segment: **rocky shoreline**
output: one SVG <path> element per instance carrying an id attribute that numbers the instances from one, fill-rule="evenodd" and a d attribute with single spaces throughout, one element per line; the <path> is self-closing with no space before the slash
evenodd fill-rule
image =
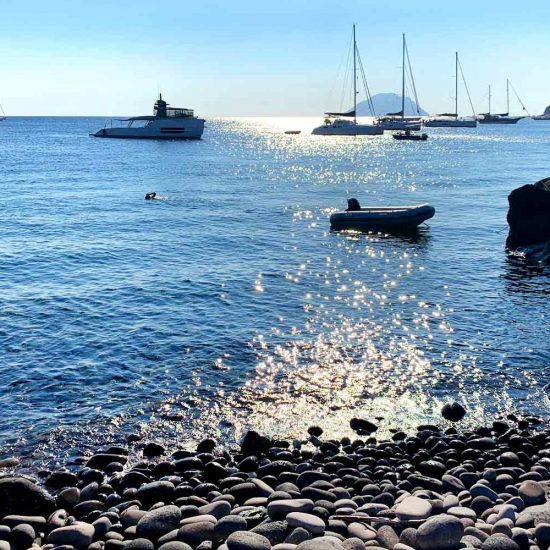
<path id="1" fill-rule="evenodd" d="M 117 445 L 89 457 L 85 466 L 76 472 L 66 469 L 44 473 L 44 483 L 11 474 L 0 477 L 0 550 L 55 549 L 124 550 L 363 550 L 451 550 L 468 547 L 484 550 L 548 550 L 550 546 L 550 502 L 546 502 L 550 481 L 550 432 L 540 418 L 509 416 L 473 430 L 462 431 L 459 427 L 419 426 L 415 434 L 394 430 L 391 439 L 376 440 L 377 425 L 366 419 L 354 418 L 350 424 L 358 439 L 325 440 L 321 427 L 310 427 L 307 441 L 297 442 L 270 439 L 250 430 L 237 450 L 230 452 L 211 439 L 202 440 L 195 450 L 167 449 L 154 443 L 143 444 L 139 463 L 128 465 L 128 449 Z M 446 405 L 441 413 L 449 421 L 459 422 L 465 411 L 459 404 Z"/>

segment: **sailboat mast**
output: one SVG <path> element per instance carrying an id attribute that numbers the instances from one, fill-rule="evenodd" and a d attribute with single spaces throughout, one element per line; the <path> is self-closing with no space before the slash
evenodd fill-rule
<path id="1" fill-rule="evenodd" d="M 509 114 L 509 79 L 506 80 L 506 84 L 507 102 L 507 114 Z"/>
<path id="2" fill-rule="evenodd" d="M 491 85 L 489 85 L 489 96 L 488 94 L 489 102 L 489 106 L 488 113 L 490 116 L 491 112 Z"/>
<path id="3" fill-rule="evenodd" d="M 405 35 L 403 32 L 402 56 L 402 98 L 401 107 L 402 105 L 401 114 L 401 119 L 404 120 L 405 116 L 404 109 L 405 111 L 405 50 L 406 46 Z"/>
<path id="4" fill-rule="evenodd" d="M 458 52 L 455 52 L 455 118 L 458 118 Z"/>
<path id="5" fill-rule="evenodd" d="M 354 73 L 353 80 L 353 100 L 354 120 L 355 124 L 357 121 L 357 111 L 356 113 L 357 105 L 357 78 L 356 71 L 357 73 L 356 60 L 357 51 L 356 40 L 356 31 L 355 24 L 353 24 L 353 47 L 354 59 L 353 64 L 354 62 L 353 75 Z"/>

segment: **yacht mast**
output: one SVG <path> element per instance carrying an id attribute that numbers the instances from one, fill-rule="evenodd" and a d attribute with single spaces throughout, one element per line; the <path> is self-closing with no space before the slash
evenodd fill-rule
<path id="1" fill-rule="evenodd" d="M 509 79 L 507 79 L 506 82 L 507 101 L 507 116 L 509 113 Z"/>
<path id="2" fill-rule="evenodd" d="M 455 118 L 458 118 L 458 52 L 455 52 Z"/>
<path id="3" fill-rule="evenodd" d="M 354 66 L 353 67 L 353 98 L 354 118 L 354 122 L 357 123 L 357 115 L 356 111 L 357 103 L 357 78 L 356 71 L 357 73 L 356 60 L 357 49 L 356 42 L 356 33 L 355 24 L 353 24 L 353 52 L 354 56 L 353 61 Z"/>
<path id="4" fill-rule="evenodd" d="M 488 95 L 489 101 L 489 106 L 488 113 L 490 116 L 491 112 L 491 85 L 489 85 L 489 97 Z"/>
<path id="5" fill-rule="evenodd" d="M 401 120 L 404 121 L 405 115 L 404 111 L 405 107 L 405 46 L 406 42 L 405 41 L 405 35 L 403 32 L 402 57 L 402 102 L 401 116 Z"/>

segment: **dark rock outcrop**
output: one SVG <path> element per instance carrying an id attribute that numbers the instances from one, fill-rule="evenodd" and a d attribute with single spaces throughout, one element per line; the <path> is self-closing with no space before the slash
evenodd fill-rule
<path id="1" fill-rule="evenodd" d="M 508 197 L 509 207 L 507 218 L 509 226 L 509 233 L 506 244 L 507 249 L 516 249 L 520 247 L 543 243 L 550 240 L 550 178 L 546 178 L 532 185 L 528 184 L 513 190 Z"/>

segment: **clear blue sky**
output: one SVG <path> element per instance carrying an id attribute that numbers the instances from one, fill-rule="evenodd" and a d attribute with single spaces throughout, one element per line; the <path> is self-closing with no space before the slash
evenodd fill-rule
<path id="1" fill-rule="evenodd" d="M 160 87 L 171 104 L 195 108 L 200 115 L 316 115 L 339 105 L 341 83 L 333 83 L 346 51 L 352 23 L 357 23 L 359 45 L 372 92 L 399 92 L 401 32 L 406 32 L 421 104 L 432 112 L 451 109 L 454 84 L 454 51 L 458 49 L 478 112 L 486 107 L 488 83 L 493 83 L 495 110 L 504 109 L 506 76 L 510 78 L 530 111 L 537 113 L 550 103 L 550 1 L 466 0 L 455 2 L 428 0 L 407 1 L 249 0 L 231 1 L 211 0 L 47 0 L 22 0 L 2 3 L 0 30 L 0 101 L 9 115 L 124 115 L 148 113 Z"/>

